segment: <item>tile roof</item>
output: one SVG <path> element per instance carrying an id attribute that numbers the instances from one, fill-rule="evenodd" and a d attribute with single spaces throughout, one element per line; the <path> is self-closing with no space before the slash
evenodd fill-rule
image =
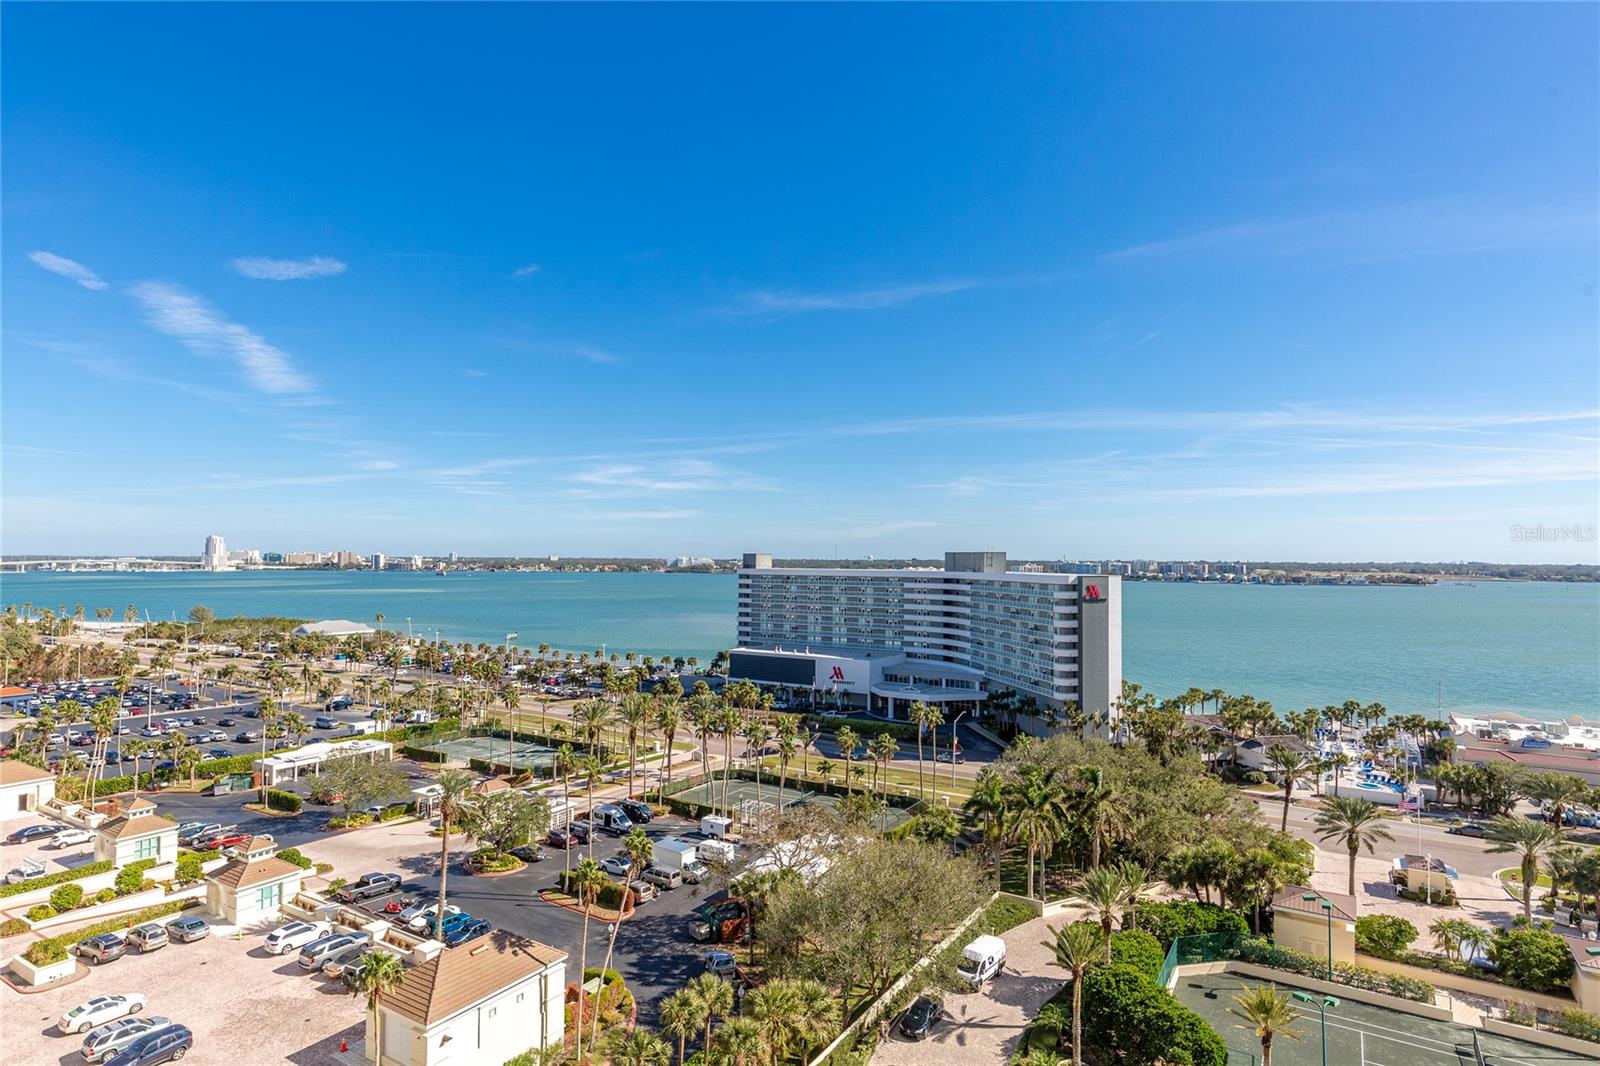
<path id="1" fill-rule="evenodd" d="M 54 776 L 46 771 L 17 760 L 0 761 L 0 786 L 20 784 L 50 779 Z"/>
<path id="2" fill-rule="evenodd" d="M 433 958 L 408 970 L 398 989 L 383 1000 L 385 1007 L 426 1027 L 466 1009 L 568 957 L 567 953 L 532 940 L 497 930 L 487 936 L 441 952 Z"/>
<path id="3" fill-rule="evenodd" d="M 121 839 L 125 837 L 144 836 L 177 829 L 177 823 L 165 816 L 146 814 L 137 814 L 133 816 L 121 816 L 106 822 L 98 827 L 98 832 L 113 840 Z"/>
<path id="4" fill-rule="evenodd" d="M 309 873 L 301 867 L 275 856 L 269 857 L 252 861 L 237 859 L 231 861 L 207 876 L 207 880 L 236 889 L 245 888 L 270 881 L 279 880 L 291 874 Z"/>
<path id="5" fill-rule="evenodd" d="M 1303 886 L 1289 886 L 1272 899 L 1271 906 L 1274 911 L 1292 911 L 1321 917 L 1328 913 L 1321 907 L 1321 900 L 1325 899 L 1332 904 L 1332 915 L 1346 921 L 1355 921 L 1357 904 L 1356 896 L 1339 893 L 1320 892 Z M 1303 898 L 1308 894 L 1312 895 L 1312 899 Z"/>
<path id="6" fill-rule="evenodd" d="M 1600 941 L 1592 941 L 1577 936 L 1562 934 L 1578 966 L 1583 969 L 1600 970 Z"/>

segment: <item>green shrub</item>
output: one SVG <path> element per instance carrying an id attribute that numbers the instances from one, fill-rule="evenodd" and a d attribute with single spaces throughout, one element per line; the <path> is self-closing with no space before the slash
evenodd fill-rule
<path id="1" fill-rule="evenodd" d="M 615 882 L 609 882 L 598 891 L 595 901 L 599 906 L 619 910 L 623 905 L 625 891 L 622 885 Z M 562 871 L 558 876 L 560 886 L 562 891 L 570 895 L 575 894 L 568 888 L 571 871 Z"/>
<path id="2" fill-rule="evenodd" d="M 1153 1066 L 1157 1063 L 1184 1063 L 1193 1066 L 1226 1066 L 1227 1050 L 1222 1038 L 1200 1017 L 1180 1004 L 1173 996 L 1132 966 L 1114 964 L 1092 968 L 1084 977 L 1083 1028 L 1087 1043 L 1101 1061 L 1115 1061 L 1127 1066 Z"/>
<path id="3" fill-rule="evenodd" d="M 402 804 L 388 806 L 378 815 L 378 822 L 391 822 L 406 817 L 409 813 L 407 806 Z"/>
<path id="4" fill-rule="evenodd" d="M 971 933 L 975 935 L 984 934 L 999 935 L 1036 917 L 1036 912 L 1030 905 L 1019 900 L 1004 898 L 998 898 L 989 904 L 971 926 Z"/>
<path id="5" fill-rule="evenodd" d="M 1111 963 L 1130 966 L 1144 974 L 1153 981 L 1158 977 L 1165 959 L 1165 953 L 1156 937 L 1142 930 L 1127 930 L 1114 933 L 1111 938 Z"/>
<path id="6" fill-rule="evenodd" d="M 1586 1011 L 1576 1008 L 1568 1008 L 1548 1019 L 1547 1024 L 1561 1033 L 1580 1039 L 1600 1043 L 1600 1014 Z"/>
<path id="7" fill-rule="evenodd" d="M 1423 980 L 1385 973 L 1355 964 L 1336 962 L 1333 968 L 1333 981 L 1357 988 L 1383 993 L 1430 1004 L 1434 998 L 1434 986 Z M 1327 960 L 1275 945 L 1265 939 L 1251 938 L 1240 943 L 1238 957 L 1241 961 L 1319 979 L 1327 979 Z"/>
<path id="8" fill-rule="evenodd" d="M 1507 984 L 1537 992 L 1543 992 L 1567 985 L 1574 971 L 1574 959 L 1564 939 L 1555 933 L 1543 929 L 1523 928 L 1500 933 L 1490 946 L 1489 956 Z"/>
<path id="9" fill-rule="evenodd" d="M 55 888 L 51 893 L 49 899 L 50 905 L 56 912 L 64 912 L 75 908 L 81 905 L 84 899 L 84 891 L 81 885 L 68 883 Z"/>
<path id="10" fill-rule="evenodd" d="M 328 892 L 335 893 L 346 884 L 348 883 L 348 878 L 337 877 L 330 880 L 328 884 Z"/>
<path id="11" fill-rule="evenodd" d="M 1376 914 L 1359 917 L 1355 924 L 1355 939 L 1358 947 L 1367 953 L 1383 959 L 1393 960 L 1401 957 L 1418 935 L 1418 929 L 1406 919 L 1391 915 Z"/>
<path id="12" fill-rule="evenodd" d="M 304 869 L 309 869 L 313 868 L 313 862 L 302 854 L 298 848 L 291 847 L 283 849 L 276 853 L 276 857 Z"/>
<path id="13" fill-rule="evenodd" d="M 350 828 L 357 828 L 369 825 L 373 820 L 371 816 L 363 812 L 354 812 L 347 815 L 337 816 L 330 819 L 328 823 L 329 828 L 335 829 Z"/>
<path id="14" fill-rule="evenodd" d="M 1505 1006 L 1506 1020 L 1513 1024 L 1531 1027 L 1535 1026 L 1537 1022 L 1537 1011 L 1532 1005 L 1519 1001 L 1506 1001 Z"/>
<path id="15" fill-rule="evenodd" d="M 112 888 L 108 887 L 100 890 L 95 896 L 95 902 L 100 903 L 109 902 L 117 897 L 116 891 Z"/>
<path id="16" fill-rule="evenodd" d="M 494 873 L 507 872 L 519 868 L 522 864 L 518 859 L 507 853 L 501 853 L 490 847 L 484 847 L 473 853 L 467 860 L 470 868 L 479 873 Z"/>
<path id="17" fill-rule="evenodd" d="M 29 931 L 29 924 L 20 918 L 9 918 L 0 923 L 0 937 L 8 937 L 18 935 Z"/>
<path id="18" fill-rule="evenodd" d="M 303 800 L 297 793 L 269 788 L 266 795 L 268 808 L 297 814 L 302 808 Z"/>
<path id="19" fill-rule="evenodd" d="M 62 870 L 20 883 L 0 885 L 0 899 L 44 887 L 81 879 L 111 870 L 114 864 L 110 861 L 99 861 L 66 870 Z"/>
<path id="20" fill-rule="evenodd" d="M 191 853 L 180 857 L 176 865 L 176 879 L 184 884 L 198 882 L 203 876 L 203 862 L 199 855 Z"/>
<path id="21" fill-rule="evenodd" d="M 315 864 L 315 872 L 320 875 L 325 875 L 331 872 L 334 868 L 331 863 L 323 862 L 319 862 Z"/>
<path id="22" fill-rule="evenodd" d="M 1137 927 L 1149 931 L 1159 942 L 1165 951 L 1177 937 L 1217 933 L 1232 933 L 1241 936 L 1249 935 L 1249 928 L 1244 918 L 1238 914 L 1220 907 L 1190 900 L 1142 903 L 1137 908 Z"/>
<path id="23" fill-rule="evenodd" d="M 200 900 L 169 901 L 148 907 L 129 915 L 121 915 L 37 941 L 24 953 L 27 960 L 35 965 L 43 965 L 66 957 L 67 948 L 80 941 L 103 933 L 114 932 L 121 933 L 132 926 L 175 914 L 185 909 L 202 905 Z"/>
<path id="24" fill-rule="evenodd" d="M 45 903 L 40 903 L 28 909 L 26 916 L 29 921 L 38 922 L 55 916 L 57 912 L 51 904 Z"/>
<path id="25" fill-rule="evenodd" d="M 131 894 L 145 888 L 148 883 L 143 876 L 146 871 L 156 865 L 156 859 L 144 859 L 130 863 L 118 871 L 113 886 L 118 896 Z"/>

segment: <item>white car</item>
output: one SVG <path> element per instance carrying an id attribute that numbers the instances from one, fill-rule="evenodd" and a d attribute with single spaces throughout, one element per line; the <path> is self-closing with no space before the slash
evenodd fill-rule
<path id="1" fill-rule="evenodd" d="M 598 860 L 598 865 L 607 873 L 617 877 L 625 877 L 629 873 L 631 866 L 629 859 L 619 855 L 615 855 Z"/>
<path id="2" fill-rule="evenodd" d="M 96 836 L 91 830 L 80 828 L 69 828 L 59 832 L 50 838 L 50 845 L 55 848 L 60 849 L 73 846 L 92 843 Z"/>
<path id="3" fill-rule="evenodd" d="M 295 921 L 281 926 L 266 937 L 265 946 L 269 953 L 276 955 L 284 955 L 331 933 L 331 924 L 326 921 L 305 922 Z"/>
<path id="4" fill-rule="evenodd" d="M 144 995 L 134 993 L 95 997 L 64 1013 L 57 1021 L 57 1028 L 62 1034 L 82 1033 L 127 1015 L 136 1014 L 144 1009 L 146 1002 Z"/>
<path id="5" fill-rule="evenodd" d="M 414 932 L 422 932 L 430 930 L 434 926 L 437 913 L 437 904 L 433 904 L 424 909 L 421 913 L 411 919 L 408 927 Z M 454 905 L 447 904 L 445 910 L 445 917 L 455 914 L 460 913 L 460 908 Z"/>

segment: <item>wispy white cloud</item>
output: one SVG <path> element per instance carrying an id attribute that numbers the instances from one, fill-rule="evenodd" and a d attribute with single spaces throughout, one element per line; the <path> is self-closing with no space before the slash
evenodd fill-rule
<path id="1" fill-rule="evenodd" d="M 29 257 L 34 263 L 46 270 L 76 282 L 86 288 L 93 290 L 104 290 L 109 286 L 94 271 L 76 261 L 41 250 L 32 252 Z"/>
<path id="2" fill-rule="evenodd" d="M 615 511 L 596 513 L 593 518 L 610 521 L 639 521 L 680 520 L 698 517 L 701 512 L 688 509 L 657 509 L 649 510 Z"/>
<path id="3" fill-rule="evenodd" d="M 660 493 L 720 491 L 770 491 L 773 487 L 763 479 L 746 473 L 730 470 L 702 459 L 673 458 L 647 462 L 619 462 L 596 466 L 563 476 L 562 480 L 580 486 L 569 494 L 581 496 L 621 496 Z"/>
<path id="4" fill-rule="evenodd" d="M 738 310 L 753 313 L 793 313 L 817 311 L 855 311 L 888 309 L 907 305 L 927 298 L 945 295 L 978 287 L 978 283 L 972 280 L 952 279 L 920 283 L 832 292 L 808 292 L 789 290 L 758 290 L 747 294 L 745 305 Z"/>
<path id="5" fill-rule="evenodd" d="M 588 344 L 577 344 L 572 347 L 572 352 L 580 358 L 595 364 L 608 365 L 620 364 L 623 358 L 613 353 Z"/>
<path id="6" fill-rule="evenodd" d="M 533 276 L 541 272 L 542 268 L 540 264 L 534 263 L 530 263 L 516 269 L 511 273 L 511 277 L 516 278 L 523 278 Z"/>
<path id="7" fill-rule="evenodd" d="M 194 351 L 209 355 L 221 354 L 234 359 L 249 382 L 260 391 L 276 394 L 304 393 L 312 388 L 311 382 L 296 369 L 290 357 L 249 329 L 231 321 L 214 310 L 200 298 L 173 284 L 143 281 L 129 290 L 143 306 L 147 322 L 152 328 L 177 338 Z"/>
<path id="8" fill-rule="evenodd" d="M 377 472 L 388 471 L 397 469 L 399 465 L 397 462 L 390 460 L 366 460 L 358 464 L 358 469 L 366 471 Z"/>
<path id="9" fill-rule="evenodd" d="M 244 257 L 231 260 L 230 265 L 237 273 L 253 279 L 278 281 L 312 279 L 336 275 L 345 272 L 348 264 L 335 258 L 320 256 L 315 256 L 301 260 L 290 260 L 259 257 Z"/>
<path id="10" fill-rule="evenodd" d="M 488 376 L 488 372 L 483 369 L 470 368 L 464 368 L 462 372 L 464 376 L 471 378 L 483 378 Z"/>

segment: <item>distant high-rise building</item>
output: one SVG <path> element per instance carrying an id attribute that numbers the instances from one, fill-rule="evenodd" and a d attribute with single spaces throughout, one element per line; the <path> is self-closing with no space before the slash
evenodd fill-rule
<path id="1" fill-rule="evenodd" d="M 221 535 L 209 535 L 206 539 L 203 553 L 200 560 L 202 568 L 209 571 L 219 571 L 229 569 L 230 563 L 224 539 Z"/>
<path id="2" fill-rule="evenodd" d="M 370 569 L 382 571 L 385 568 L 386 558 L 384 554 L 380 553 L 375 553 L 370 556 Z"/>
<path id="3" fill-rule="evenodd" d="M 448 554 L 448 562 L 453 564 L 458 562 L 458 556 L 456 552 L 452 551 Z"/>

